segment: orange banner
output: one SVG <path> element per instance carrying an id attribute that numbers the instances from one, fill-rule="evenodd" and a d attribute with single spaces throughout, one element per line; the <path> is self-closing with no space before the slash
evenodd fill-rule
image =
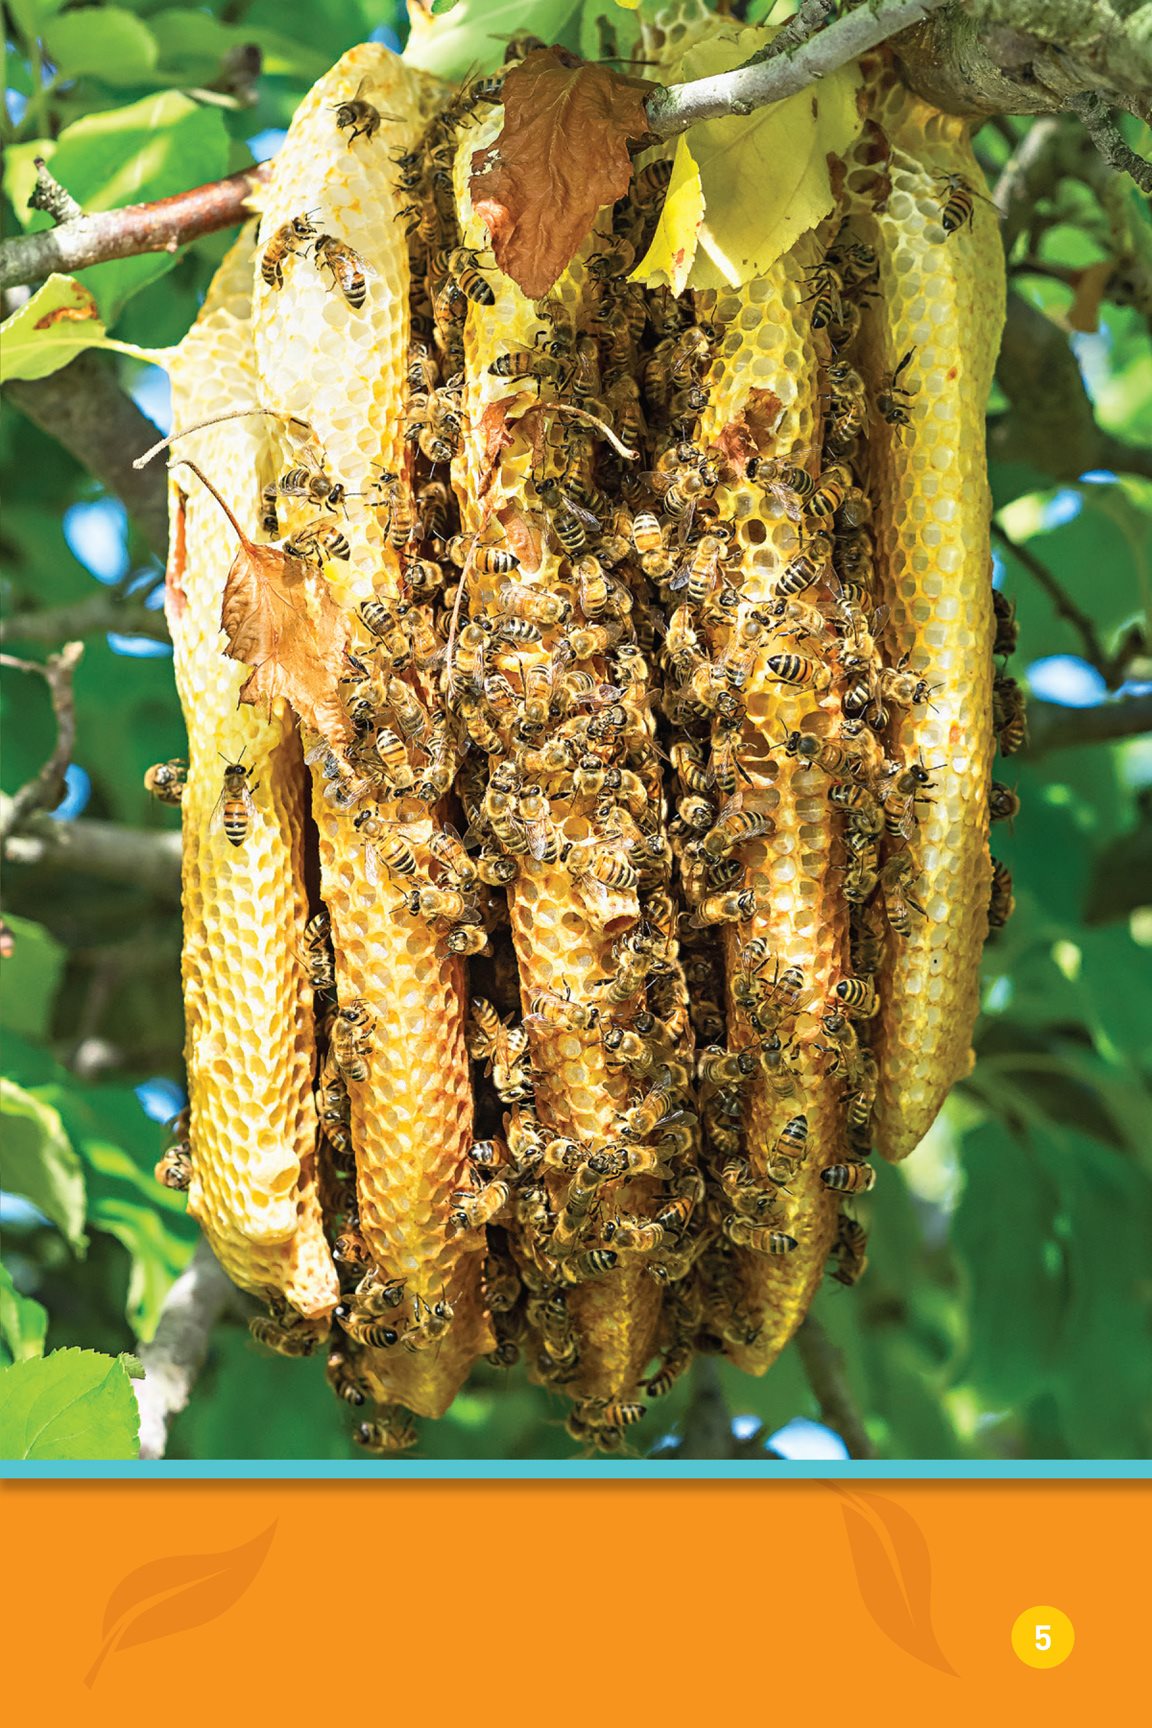
<path id="1" fill-rule="evenodd" d="M 10 1721 L 23 1709 L 39 1720 L 211 1727 L 276 1718 L 292 1726 L 323 1711 L 340 1723 L 501 1725 L 759 1723 L 786 1717 L 824 1728 L 883 1719 L 896 1728 L 926 1709 L 933 1724 L 972 1722 L 973 1705 L 995 1703 L 994 1721 L 1090 1721 L 1133 1686 L 1145 1632 L 1140 1604 L 1152 1490 L 1147 1483 L 515 1483 L 3 1483 L 0 1492 L 5 1543 L 3 1700 Z"/>

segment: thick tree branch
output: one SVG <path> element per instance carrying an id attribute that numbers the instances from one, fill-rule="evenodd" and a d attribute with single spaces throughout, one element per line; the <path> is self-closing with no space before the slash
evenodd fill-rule
<path id="1" fill-rule="evenodd" d="M 140 1458 L 152 1460 L 164 1458 L 171 1421 L 185 1408 L 208 1354 L 212 1331 L 238 1294 L 204 1239 L 199 1241 L 188 1267 L 173 1284 L 164 1301 L 155 1335 L 150 1343 L 139 1347 L 137 1353 L 145 1369 L 145 1378 L 133 1382 L 139 1413 Z"/>
<path id="2" fill-rule="evenodd" d="M 684 1421 L 682 1437 L 675 1453 L 676 1459 L 729 1459 L 734 1456 L 731 1418 L 723 1392 L 715 1359 L 706 1355 L 698 1355 L 691 1368 L 691 1393 Z"/>
<path id="3" fill-rule="evenodd" d="M 178 832 L 137 830 L 116 823 L 84 818 L 63 822 L 39 812 L 26 818 L 19 833 L 8 832 L 1 847 L 4 861 L 40 869 L 62 869 L 141 889 L 167 902 L 180 901 L 181 837 Z M 12 800 L 0 794 L 0 832 L 11 826 L 8 814 Z"/>
<path id="4" fill-rule="evenodd" d="M 93 353 L 85 353 L 58 371 L 40 380 L 12 382 L 5 386 L 5 396 L 44 432 L 56 439 L 111 492 L 120 498 L 150 549 L 162 560 L 167 556 L 167 480 L 162 468 L 139 471 L 132 467 L 132 454 L 156 440 L 159 430 L 120 387 L 110 361 Z"/>
<path id="5" fill-rule="evenodd" d="M 55 271 L 70 274 L 81 268 L 110 260 L 157 251 L 173 252 L 206 234 L 243 223 L 250 214 L 247 205 L 255 187 L 266 177 L 263 167 L 256 167 L 159 201 L 68 219 L 55 228 L 13 238 L 0 244 L 0 288 L 40 282 Z"/>
<path id="6" fill-rule="evenodd" d="M 818 1402 L 822 1421 L 840 1436 L 853 1459 L 868 1459 L 876 1456 L 843 1371 L 843 1354 L 833 1342 L 819 1321 L 810 1313 L 799 1328 L 795 1341 L 809 1385 Z"/>
<path id="7" fill-rule="evenodd" d="M 1130 446 L 1099 428 L 1075 357 L 1062 330 L 1020 295 L 1009 295 L 1006 326 L 997 369 L 997 378 L 1011 405 L 1011 411 L 994 417 L 989 424 L 989 451 L 994 460 L 1037 468 L 1054 479 L 1071 481 L 1092 470 L 1118 471 L 1152 478 L 1152 449 Z"/>
<path id="8" fill-rule="evenodd" d="M 1152 87 L 1152 34 L 1136 20 L 1142 0 L 957 0 L 953 4 L 902 36 L 896 50 L 904 77 L 916 92 L 948 112 L 982 118 L 997 114 L 1040 114 L 1060 111 L 1072 97 L 1091 90 L 1144 117 Z"/>
<path id="9" fill-rule="evenodd" d="M 76 726 L 72 681 L 73 672 L 83 653 L 83 643 L 71 640 L 61 651 L 44 662 L 25 661 L 8 655 L 0 655 L 0 665 L 43 677 L 48 685 L 56 726 L 56 740 L 51 754 L 36 776 L 7 801 L 0 819 L 0 840 L 22 824 L 34 811 L 55 809 L 66 791 L 66 771 L 70 763 L 75 742 Z"/>
<path id="10" fill-rule="evenodd" d="M 1073 708 L 1035 700 L 1028 702 L 1029 741 L 1025 749 L 1029 760 L 1053 750 L 1099 744 L 1152 733 L 1152 692 L 1120 698 L 1089 708 Z"/>
<path id="11" fill-rule="evenodd" d="M 651 130 L 659 137 L 673 137 L 700 121 L 746 114 L 797 92 L 948 4 L 950 0 L 871 0 L 870 4 L 852 10 L 798 43 L 796 32 L 778 49 L 775 41 L 745 65 L 723 74 L 655 90 L 645 104 Z"/>
<path id="12" fill-rule="evenodd" d="M 110 633 L 141 637 L 168 643 L 170 637 L 164 614 L 159 610 L 151 610 L 138 601 L 119 599 L 115 591 L 101 590 L 90 598 L 71 605 L 18 612 L 0 622 L 0 642 L 26 642 L 52 644 L 67 639 Z"/>

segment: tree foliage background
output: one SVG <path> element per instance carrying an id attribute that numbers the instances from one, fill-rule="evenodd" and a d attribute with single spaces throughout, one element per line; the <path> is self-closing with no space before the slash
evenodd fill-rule
<path id="1" fill-rule="evenodd" d="M 881 1457 L 1135 1458 L 1152 1442 L 1152 1109 L 1152 738 L 1095 742 L 1095 709 L 1132 698 L 1152 672 L 1141 632 L 1152 590 L 1152 252 L 1146 199 L 1077 145 L 1067 147 L 1084 170 L 1039 179 L 1015 213 L 1011 288 L 1042 320 L 1018 312 L 1044 390 L 1067 389 L 1094 408 L 1100 464 L 1071 474 L 1059 399 L 1046 430 L 1020 390 L 991 402 L 998 582 L 1017 604 L 1021 645 L 1012 670 L 1032 688 L 1037 748 L 997 768 L 1021 795 L 1021 814 L 993 837 L 1015 879 L 1017 915 L 987 953 L 977 1064 L 916 1156 L 902 1169 L 882 1168 L 870 1208 L 871 1270 L 855 1292 L 827 1284 L 815 1311 L 844 1354 L 848 1382 Z M 115 1356 L 149 1340 L 170 1284 L 191 1255 L 196 1230 L 151 1174 L 182 1096 L 178 903 L 137 880 L 9 861 L 3 895 L 13 950 L 0 964 L 4 1125 L 0 1361 L 80 1348 Z M 3 222 L 6 235 L 48 222 L 26 208 L 37 154 L 88 210 L 179 192 L 270 155 L 307 87 L 349 46 L 370 36 L 400 46 L 407 21 L 390 0 L 234 0 L 193 10 L 153 1 L 6 0 L 7 78 Z M 86 641 L 75 679 L 76 743 L 58 823 L 110 822 L 152 836 L 177 824 L 142 788 L 147 765 L 182 752 L 182 727 L 159 608 L 162 567 L 122 506 L 6 397 L 2 427 L 5 649 L 36 661 L 76 634 Z M 325 1386 L 322 1363 L 267 1357 L 236 1315 L 220 1326 L 191 1405 L 172 1427 L 170 1458 L 342 1458 L 352 1454 L 347 1415 Z M 231 236 L 217 233 L 179 251 L 106 263 L 81 272 L 114 338 L 153 349 L 180 339 Z M 424 1429 L 417 1457 L 570 1456 L 559 1407 L 522 1375 L 481 1368 L 446 1418 Z M 439 0 L 457 73 L 499 63 L 506 35 L 525 28 L 596 57 L 612 50 L 601 20 L 628 40 L 637 15 L 620 0 Z M 3 792 L 11 795 L 36 776 L 55 744 L 53 711 L 41 677 L 3 668 Z M 818 1410 L 793 1347 L 763 1382 L 718 1370 L 730 1413 L 767 1434 Z M 132 1455 L 130 1399 L 100 1359 L 90 1454 Z M 1035 125 L 1076 130 L 1076 121 L 992 120 L 976 142 L 992 183 Z M 166 379 L 142 361 L 98 358 L 166 431 Z M 643 1450 L 677 1431 L 694 1390 L 682 1383 L 637 1433 Z M 773 10 L 755 0 L 739 10 L 754 22 Z"/>

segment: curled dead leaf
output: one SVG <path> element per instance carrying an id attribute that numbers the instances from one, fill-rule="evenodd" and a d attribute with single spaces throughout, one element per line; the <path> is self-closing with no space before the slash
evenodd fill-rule
<path id="1" fill-rule="evenodd" d="M 496 512 L 496 518 L 503 526 L 508 543 L 526 574 L 534 574 L 540 569 L 543 559 L 543 537 L 539 523 L 526 513 L 518 503 L 510 502 Z"/>
<path id="2" fill-rule="evenodd" d="M 624 195 L 633 172 L 626 141 L 642 138 L 649 129 L 643 101 L 654 85 L 612 72 L 602 64 L 574 63 L 558 49 L 536 49 L 507 73 L 503 87 L 504 127 L 494 143 L 473 157 L 471 187 L 474 208 L 488 228 L 498 266 L 534 301 L 543 298 L 562 273 L 590 229 L 598 209 Z"/>
<path id="3" fill-rule="evenodd" d="M 347 622 L 320 572 L 313 565 L 274 546 L 251 542 L 213 485 L 193 463 L 185 462 L 205 485 L 229 519 L 240 544 L 225 581 L 220 623 L 227 639 L 226 653 L 252 669 L 239 694 L 239 702 L 262 706 L 284 697 L 303 723 L 338 748 L 350 742 L 352 734 L 338 686 L 348 632 Z"/>
<path id="4" fill-rule="evenodd" d="M 1076 274 L 1073 298 L 1066 315 L 1066 322 L 1071 330 L 1083 333 L 1095 333 L 1099 327 L 1099 311 L 1110 279 L 1114 271 L 1113 261 L 1105 260 L 1079 270 Z"/>
<path id="5" fill-rule="evenodd" d="M 750 391 L 741 413 L 722 428 L 715 443 L 726 466 L 742 478 L 752 457 L 767 455 L 773 447 L 782 405 L 779 397 L 769 389 L 755 388 Z"/>

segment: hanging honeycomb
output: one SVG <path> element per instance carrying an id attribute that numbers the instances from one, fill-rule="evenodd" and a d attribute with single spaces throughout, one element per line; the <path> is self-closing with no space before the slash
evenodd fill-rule
<path id="1" fill-rule="evenodd" d="M 867 66 L 868 150 L 846 164 L 835 209 L 762 278 L 680 297 L 627 279 L 651 237 L 670 170 L 667 152 L 649 150 L 545 300 L 532 303 L 492 264 L 468 190 L 473 159 L 500 131 L 499 79 L 448 88 L 375 46 L 349 52 L 303 102 L 274 165 L 257 233 L 234 248 L 173 367 L 179 427 L 230 414 L 179 446 L 233 511 L 232 525 L 190 470 L 177 468 L 169 606 L 191 746 L 184 809 L 190 1204 L 231 1276 L 269 1303 L 256 1335 L 290 1354 L 327 1346 L 329 1377 L 369 1451 L 401 1452 L 451 1403 L 477 1358 L 526 1371 L 569 1399 L 568 1431 L 580 1446 L 611 1451 L 703 1349 L 763 1374 L 797 1329 L 825 1272 L 850 1285 L 864 1272 L 872 1148 L 900 1158 L 921 1138 L 967 1058 L 981 939 L 1010 896 L 988 865 L 988 785 L 994 721 L 1005 749 L 1020 725 L 1006 676 L 994 684 L 981 416 L 1003 301 L 1000 262 L 962 127 L 906 96 L 878 57 Z M 291 561 L 339 621 L 328 730 L 236 702 L 246 674 L 217 628 L 236 529 Z M 687 2 L 645 26 L 657 61 L 708 26 Z"/>

